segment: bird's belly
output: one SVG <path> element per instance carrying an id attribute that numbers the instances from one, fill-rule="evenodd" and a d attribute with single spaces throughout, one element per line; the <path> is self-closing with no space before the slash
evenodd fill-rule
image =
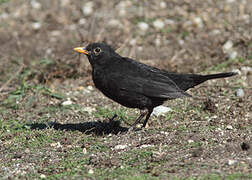
<path id="1" fill-rule="evenodd" d="M 140 95 L 133 92 L 130 92 L 120 91 L 117 95 L 110 98 L 122 105 L 131 108 L 136 108 L 143 109 L 147 107 L 151 106 L 151 99 L 143 95 Z"/>
<path id="2" fill-rule="evenodd" d="M 124 89 L 114 84 L 116 82 L 112 82 L 111 79 L 105 76 L 105 73 L 99 73 L 97 70 L 93 75 L 93 81 L 97 89 L 98 89 L 106 96 L 116 102 L 124 106 L 131 108 L 137 108 L 142 109 L 147 108 L 151 108 L 162 104 L 166 99 L 160 98 L 149 97 L 144 95 L 145 94 L 138 93 L 134 91 L 134 88 L 130 89 Z M 102 74 L 103 76 L 100 75 Z"/>
<path id="3" fill-rule="evenodd" d="M 101 80 L 94 79 L 94 83 L 97 89 L 98 89 L 106 96 L 116 102 L 124 106 L 131 108 L 136 108 L 143 109 L 147 107 L 151 107 L 152 105 L 152 101 L 150 98 L 140 94 L 134 93 L 136 92 L 125 91 L 118 89 L 113 89 L 109 88 L 110 86 L 103 81 Z"/>

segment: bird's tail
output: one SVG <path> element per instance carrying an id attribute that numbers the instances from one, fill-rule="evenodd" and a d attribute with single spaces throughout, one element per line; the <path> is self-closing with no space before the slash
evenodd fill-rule
<path id="1" fill-rule="evenodd" d="M 168 76 L 170 78 L 175 82 L 176 82 L 177 86 L 181 89 L 185 91 L 191 88 L 208 80 L 219 78 L 224 78 L 236 75 L 238 73 L 232 72 L 228 72 L 226 73 L 222 73 L 206 75 L 190 74 L 181 74 L 169 73 Z"/>
<path id="2" fill-rule="evenodd" d="M 228 72 L 226 73 L 211 74 L 209 75 L 193 75 L 192 78 L 193 80 L 191 84 L 187 86 L 186 86 L 184 90 L 186 90 L 195 86 L 204 82 L 208 80 L 220 78 L 224 78 L 236 75 L 238 74 L 235 72 Z"/>
<path id="3" fill-rule="evenodd" d="M 233 76 L 238 74 L 235 72 L 228 72 L 226 73 L 220 73 L 216 74 L 204 75 L 203 76 L 204 81 L 212 79 L 223 78 Z"/>

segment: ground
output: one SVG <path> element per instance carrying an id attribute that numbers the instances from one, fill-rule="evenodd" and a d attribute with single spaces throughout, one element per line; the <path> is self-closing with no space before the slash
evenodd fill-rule
<path id="1" fill-rule="evenodd" d="M 0 173 L 0 179 L 37 179 L 41 178 L 60 179 L 252 179 L 252 91 L 251 85 L 252 45 L 252 2 L 248 0 L 237 1 L 231 0 L 196 0 L 192 1 L 186 0 L 113 1 L 109 0 L 100 1 L 40 0 L 24 1 L 0 0 Z M 139 114 L 138 110 L 123 107 L 105 97 L 94 87 L 91 77 L 91 68 L 86 58 L 73 51 L 74 47 L 87 44 L 95 41 L 104 41 L 111 45 L 121 56 L 128 56 L 150 65 L 169 71 L 185 73 L 197 73 L 204 74 L 233 71 L 238 72 L 238 76 L 206 82 L 188 91 L 194 98 L 180 99 L 167 101 L 164 105 L 173 109 L 167 113 L 157 117 L 152 115 L 147 128 L 136 131 L 127 130 Z M 114 120 L 110 120 L 114 114 L 119 116 Z"/>

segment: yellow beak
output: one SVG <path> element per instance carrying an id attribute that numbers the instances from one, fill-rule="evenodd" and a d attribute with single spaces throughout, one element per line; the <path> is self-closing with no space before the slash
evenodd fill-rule
<path id="1" fill-rule="evenodd" d="M 73 49 L 75 50 L 74 51 L 88 55 L 89 55 L 89 51 L 85 50 L 85 48 L 83 47 L 77 47 Z"/>

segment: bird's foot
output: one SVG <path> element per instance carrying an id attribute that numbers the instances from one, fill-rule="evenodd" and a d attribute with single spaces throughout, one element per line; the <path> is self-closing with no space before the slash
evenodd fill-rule
<path id="1" fill-rule="evenodd" d="M 117 114 L 113 114 L 115 115 L 113 117 L 109 119 L 109 123 L 110 122 L 114 121 L 115 118 L 117 118 Z"/>
<path id="2" fill-rule="evenodd" d="M 147 123 L 143 123 L 141 127 L 142 129 L 149 128 L 149 124 Z"/>

